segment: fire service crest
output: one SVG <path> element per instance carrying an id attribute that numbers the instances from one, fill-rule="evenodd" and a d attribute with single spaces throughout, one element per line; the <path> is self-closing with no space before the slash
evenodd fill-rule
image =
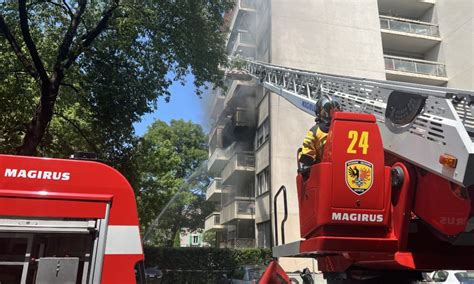
<path id="1" fill-rule="evenodd" d="M 361 195 L 367 192 L 371 187 L 373 183 L 373 164 L 367 161 L 363 160 L 355 159 L 357 160 L 350 160 L 345 163 L 346 172 L 345 177 L 346 183 L 351 191 L 358 195 Z"/>

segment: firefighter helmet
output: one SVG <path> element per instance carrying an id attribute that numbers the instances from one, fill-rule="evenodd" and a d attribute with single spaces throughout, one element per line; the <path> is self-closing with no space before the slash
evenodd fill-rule
<path id="1" fill-rule="evenodd" d="M 329 131 L 329 127 L 331 122 L 333 112 L 337 111 L 341 111 L 341 107 L 338 101 L 332 97 L 328 95 L 322 95 L 317 102 L 315 107 L 316 121 L 319 125 L 320 129 L 325 132 Z"/>

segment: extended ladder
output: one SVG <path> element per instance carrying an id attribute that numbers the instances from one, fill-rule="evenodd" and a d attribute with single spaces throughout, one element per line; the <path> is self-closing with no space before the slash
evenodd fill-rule
<path id="1" fill-rule="evenodd" d="M 283 97 L 300 109 L 314 116 L 314 108 L 316 100 L 323 94 L 328 94 L 336 97 L 340 101 L 344 111 L 368 113 L 375 115 L 381 132 L 385 150 L 390 152 L 427 170 L 435 173 L 466 187 L 474 185 L 474 92 L 468 91 L 389 81 L 371 80 L 342 76 L 338 76 L 289 68 L 241 58 L 236 58 L 233 62 L 265 88 Z M 439 164 L 439 157 L 443 154 L 448 154 L 457 158 L 457 164 L 455 168 L 450 168 Z"/>

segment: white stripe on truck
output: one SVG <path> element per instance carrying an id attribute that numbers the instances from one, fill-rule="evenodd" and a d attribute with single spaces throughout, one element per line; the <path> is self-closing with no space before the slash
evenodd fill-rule
<path id="1" fill-rule="evenodd" d="M 140 235 L 138 226 L 119 226 L 109 225 L 107 229 L 107 235 L 105 251 L 105 255 L 128 254 L 143 254 L 141 243 Z"/>

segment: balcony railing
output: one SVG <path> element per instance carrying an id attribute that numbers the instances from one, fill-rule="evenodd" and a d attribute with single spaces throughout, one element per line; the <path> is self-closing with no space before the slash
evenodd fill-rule
<path id="1" fill-rule="evenodd" d="M 215 148 L 208 160 L 208 171 L 211 175 L 215 176 L 219 176 L 221 174 L 219 174 L 225 167 L 229 160 L 230 156 L 227 151 L 227 149 L 219 148 Z"/>
<path id="2" fill-rule="evenodd" d="M 238 31 L 237 34 L 233 36 L 229 43 L 228 52 L 233 55 L 238 55 L 246 57 L 251 57 L 255 56 L 256 48 L 256 40 L 254 36 L 251 32 L 245 31 Z"/>
<path id="3" fill-rule="evenodd" d="M 221 201 L 221 206 L 226 206 L 237 199 L 248 200 L 253 200 L 255 196 L 255 191 L 254 184 L 255 183 L 251 182 L 249 183 L 244 185 L 238 186 L 225 186 L 222 188 Z"/>
<path id="4" fill-rule="evenodd" d="M 255 247 L 255 239 L 249 238 L 233 238 L 235 239 L 231 239 L 227 240 L 227 247 L 230 248 L 251 248 Z"/>
<path id="5" fill-rule="evenodd" d="M 253 154 L 253 153 L 248 152 L 250 153 L 236 153 L 229 161 L 222 172 L 222 182 L 224 183 L 228 182 L 226 180 L 233 175 L 236 171 L 244 172 L 251 172 L 255 170 L 255 158 Z M 227 184 L 231 184 L 233 183 L 229 183 Z"/>
<path id="6" fill-rule="evenodd" d="M 256 0 L 236 0 L 235 6 L 234 6 L 232 10 L 228 12 L 224 15 L 225 25 L 230 30 L 232 31 L 236 22 L 240 22 L 238 18 L 242 19 L 243 18 L 243 14 L 249 12 L 253 13 L 256 12 Z"/>
<path id="7" fill-rule="evenodd" d="M 249 111 L 245 109 L 237 109 L 232 117 L 233 127 L 253 127 L 255 123 L 254 120 L 255 120 L 253 114 Z"/>
<path id="8" fill-rule="evenodd" d="M 237 214 L 242 214 L 255 215 L 255 203 L 252 199 L 252 201 L 237 201 Z"/>
<path id="9" fill-rule="evenodd" d="M 237 3 L 238 4 L 240 9 L 244 9 L 255 10 L 256 8 L 256 0 L 238 0 Z"/>
<path id="10" fill-rule="evenodd" d="M 222 193 L 221 180 L 220 178 L 213 178 L 215 179 L 211 182 L 206 191 L 206 200 L 212 200 L 217 201 L 220 199 L 214 197 L 217 196 Z"/>
<path id="11" fill-rule="evenodd" d="M 209 163 L 207 164 L 211 165 L 214 164 L 214 163 L 216 160 L 227 159 L 226 155 L 225 154 L 225 150 L 221 148 L 215 148 L 215 149 L 212 153 L 209 159 Z"/>
<path id="12" fill-rule="evenodd" d="M 212 157 L 212 155 L 217 148 L 222 148 L 222 131 L 224 127 L 224 125 L 217 124 L 212 127 L 209 137 L 209 151 L 211 155 Z"/>
<path id="13" fill-rule="evenodd" d="M 399 32 L 409 33 L 419 35 L 435 37 L 440 37 L 438 26 L 427 23 L 418 22 L 402 19 L 384 16 L 380 16 L 380 24 L 382 29 L 384 29 Z"/>
<path id="14" fill-rule="evenodd" d="M 210 115 L 211 119 L 217 119 L 219 116 L 223 108 L 223 105 L 225 100 L 224 91 L 222 88 L 219 88 L 214 91 L 213 92 L 213 96 L 212 103 L 210 109 Z"/>
<path id="15" fill-rule="evenodd" d="M 233 81 L 228 90 L 225 96 L 224 106 L 227 107 L 231 104 L 231 100 L 232 101 L 232 105 L 241 106 L 247 104 L 245 103 L 250 103 L 247 98 L 247 100 L 242 99 L 243 96 L 250 98 L 249 93 L 254 93 L 254 91 L 252 92 L 256 86 L 254 82 L 250 81 L 240 81 L 236 80 L 234 81 Z"/>
<path id="16" fill-rule="evenodd" d="M 244 219 L 251 220 L 255 218 L 255 201 L 251 198 L 240 197 L 236 197 L 236 200 L 228 204 L 222 208 L 221 215 L 221 223 L 224 224 L 233 220 Z"/>
<path id="17" fill-rule="evenodd" d="M 385 62 L 385 66 L 386 70 L 390 70 L 404 72 L 420 74 L 441 77 L 446 77 L 446 70 L 445 65 L 440 63 L 401 57 L 391 56 L 384 56 Z"/>

